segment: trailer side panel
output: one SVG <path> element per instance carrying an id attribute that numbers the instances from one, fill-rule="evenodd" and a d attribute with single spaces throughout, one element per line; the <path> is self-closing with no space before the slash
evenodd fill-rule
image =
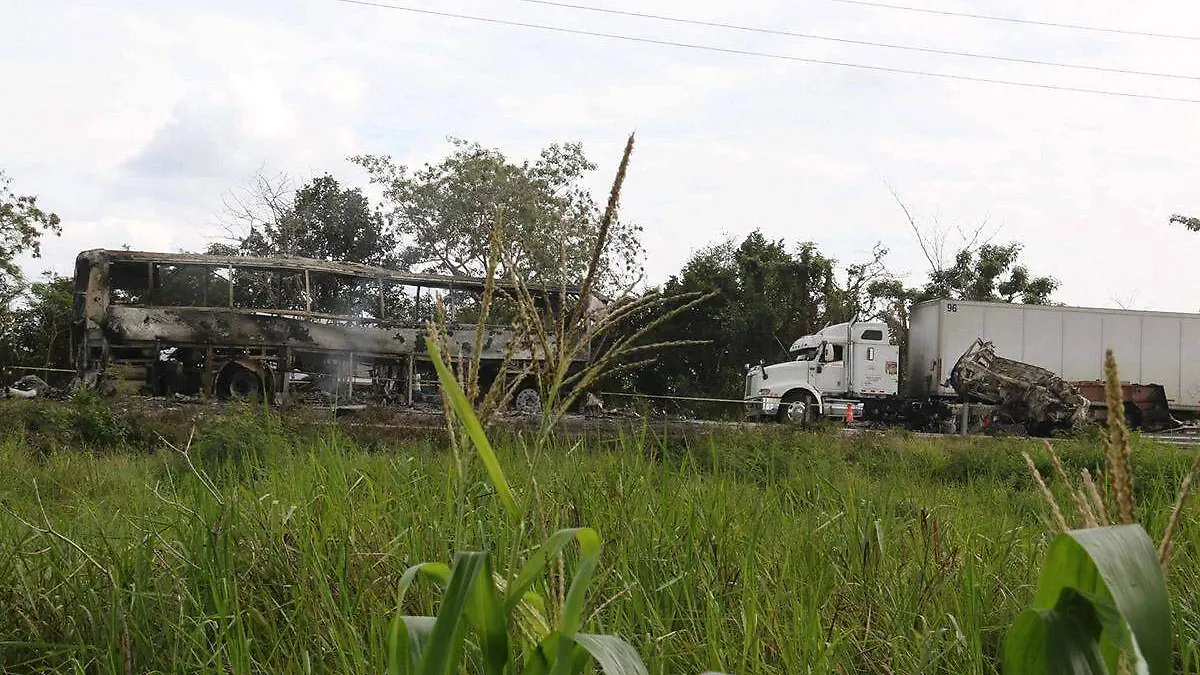
<path id="1" fill-rule="evenodd" d="M 1113 348 L 1123 382 L 1162 386 L 1172 410 L 1200 411 L 1200 315 L 1176 313 L 937 300 L 915 306 L 911 314 L 909 394 L 952 396 L 956 395 L 946 382 L 951 367 L 977 337 L 994 343 L 996 355 L 1045 368 L 1071 382 L 1102 381 L 1105 349 Z"/>

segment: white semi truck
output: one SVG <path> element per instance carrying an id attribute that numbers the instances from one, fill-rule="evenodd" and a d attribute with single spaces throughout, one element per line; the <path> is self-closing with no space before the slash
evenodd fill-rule
<path id="1" fill-rule="evenodd" d="M 1111 347 L 1117 360 L 1125 394 L 1127 418 L 1133 425 L 1159 429 L 1176 423 L 1172 415 L 1193 416 L 1200 411 L 1200 315 L 1191 314 L 947 300 L 935 300 L 915 305 L 910 313 L 907 364 L 899 364 L 899 350 L 884 324 L 877 322 L 853 322 L 834 325 L 793 342 L 790 361 L 751 367 L 746 374 L 744 398 L 752 417 L 803 420 L 845 416 L 848 408 L 859 418 L 909 422 L 909 426 L 929 428 L 955 415 L 957 404 L 965 399 L 952 385 L 952 371 L 956 363 L 980 341 L 988 343 L 995 356 L 1046 370 L 1071 385 L 1090 401 L 1093 416 L 1103 415 L 1103 365 L 1105 350 Z M 899 392 L 898 372 L 903 365 L 907 374 L 904 393 Z"/>

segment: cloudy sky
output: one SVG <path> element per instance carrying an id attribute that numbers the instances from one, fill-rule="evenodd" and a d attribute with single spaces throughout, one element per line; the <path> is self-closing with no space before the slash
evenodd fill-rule
<path id="1" fill-rule="evenodd" d="M 363 176 L 345 157 L 359 153 L 391 154 L 403 163 L 423 163 L 445 154 L 447 135 L 462 136 L 525 158 L 550 142 L 578 140 L 600 165 L 594 188 L 603 191 L 629 131 L 639 135 L 622 213 L 644 225 L 650 280 L 669 276 L 697 247 L 756 229 L 791 242 L 811 241 L 842 262 L 864 258 L 878 241 L 890 248 L 892 265 L 917 283 L 928 267 L 888 187 L 894 188 L 924 226 L 973 231 L 984 219 L 997 242 L 1022 241 L 1030 268 L 1062 279 L 1058 299 L 1075 304 L 1200 312 L 1199 237 L 1166 222 L 1175 211 L 1200 215 L 1200 104 L 943 79 L 508 26 L 328 0 L 85 1 L 81 0 L 0 0 L 0 163 L 19 193 L 35 193 L 64 219 L 64 236 L 47 242 L 45 259 L 27 264 L 30 273 L 48 266 L 66 272 L 80 249 L 124 245 L 150 250 L 197 249 L 222 233 L 222 200 L 262 169 L 305 178 L 328 171 L 349 184 L 364 185 Z M 1165 78 L 957 57 L 604 14 L 513 0 L 380 0 L 384 4 L 773 55 L 1200 101 L 1200 39 L 1134 36 L 901 11 L 840 0 L 657 0 L 575 0 L 577 4 L 847 39 L 1186 76 Z M 1159 33 L 1200 32 L 1200 4 L 1185 1 L 1042 3 L 990 0 L 890 0 L 907 6 Z"/>

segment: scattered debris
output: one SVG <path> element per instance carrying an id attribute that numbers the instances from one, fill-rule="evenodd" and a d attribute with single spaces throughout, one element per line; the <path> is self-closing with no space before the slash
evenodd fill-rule
<path id="1" fill-rule="evenodd" d="M 603 399 L 591 392 L 586 392 L 583 410 L 585 415 L 602 415 L 604 411 Z"/>
<path id="2" fill-rule="evenodd" d="M 52 388 L 46 382 L 36 375 L 25 375 L 14 382 L 11 386 L 6 389 L 7 397 L 29 399 L 40 397 L 45 397 L 52 393 Z"/>

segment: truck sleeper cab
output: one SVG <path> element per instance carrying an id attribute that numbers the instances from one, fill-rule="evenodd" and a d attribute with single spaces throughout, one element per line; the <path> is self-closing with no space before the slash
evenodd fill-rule
<path id="1" fill-rule="evenodd" d="M 849 407 L 857 418 L 862 415 L 864 401 L 896 395 L 898 389 L 899 347 L 893 343 L 886 324 L 879 322 L 852 322 L 830 325 L 817 333 L 799 338 L 789 348 L 791 360 L 770 365 L 760 365 L 749 368 L 745 378 L 744 398 L 750 418 L 809 421 L 824 417 L 844 417 Z"/>

